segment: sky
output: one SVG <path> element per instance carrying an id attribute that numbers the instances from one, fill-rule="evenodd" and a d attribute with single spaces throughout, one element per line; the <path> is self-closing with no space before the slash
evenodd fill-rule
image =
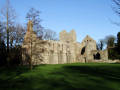
<path id="1" fill-rule="evenodd" d="M 27 13 L 31 7 L 32 7 L 40 11 L 41 11 L 40 17 L 42 20 L 41 25 L 47 29 L 50 29 L 58 33 L 57 34 L 63 30 L 67 30 L 65 31 L 69 32 L 73 29 L 76 31 L 77 39 L 78 42 L 81 42 L 85 37 L 87 35 L 91 36 L 94 40 L 98 41 L 109 35 L 115 35 L 115 37 L 120 30 L 120 27 L 115 25 L 111 21 L 115 22 L 119 22 L 120 18 L 116 15 L 112 9 L 112 8 L 114 5 L 112 1 L 113 0 L 10 0 L 10 2 L 11 6 L 15 9 L 17 16 L 17 22 L 22 23 L 20 24 L 25 24 L 26 20 L 25 18 Z M 3 6 L 4 8 L 5 2 L 7 0 L 0 0 L 0 10 Z"/>

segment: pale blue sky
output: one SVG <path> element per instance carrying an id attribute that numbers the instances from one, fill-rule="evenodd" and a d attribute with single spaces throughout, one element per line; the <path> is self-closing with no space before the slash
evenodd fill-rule
<path id="1" fill-rule="evenodd" d="M 23 23 L 27 22 L 26 21 L 25 18 L 27 11 L 28 13 L 29 8 L 33 7 L 42 12 L 40 16 L 43 21 L 41 23 L 43 27 L 51 29 L 57 32 L 58 33 L 63 30 L 67 30 L 68 32 L 73 29 L 76 31 L 77 35 L 77 41 L 81 42 L 81 41 L 86 35 L 90 35 L 93 38 L 98 41 L 98 40 L 103 38 L 108 35 L 115 35 L 120 31 L 120 27 L 117 26 L 111 23 L 110 20 L 117 21 L 119 21 L 120 20 L 117 16 L 113 11 L 111 7 L 113 3 L 112 0 L 10 0 L 12 7 L 15 8 L 16 12 L 18 17 L 17 18 L 18 22 Z M 0 8 L 4 6 L 5 4 L 5 0 L 0 0 Z"/>

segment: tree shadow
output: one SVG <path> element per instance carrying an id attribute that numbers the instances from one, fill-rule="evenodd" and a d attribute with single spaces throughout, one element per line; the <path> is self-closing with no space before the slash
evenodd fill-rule
<path id="1" fill-rule="evenodd" d="M 120 74 L 119 74 L 120 72 L 118 73 L 113 74 L 114 72 L 106 71 L 108 69 L 103 70 L 105 69 L 101 69 L 101 67 L 97 66 L 89 67 L 91 66 L 72 66 L 74 65 L 70 66 L 71 65 L 67 66 L 64 66 L 61 70 L 57 70 L 51 73 L 52 74 L 55 76 L 59 76 L 60 75 L 64 77 L 64 80 L 62 80 L 63 83 L 65 79 L 65 83 L 66 83 L 70 86 L 72 86 L 72 89 L 77 90 L 102 90 L 100 89 L 104 90 L 108 90 L 106 89 L 112 90 L 113 86 L 112 88 L 112 85 L 108 84 L 110 82 L 111 84 L 115 83 L 119 83 L 120 85 Z M 56 82 L 60 82 L 59 80 L 57 81 L 56 79 Z M 70 88 L 69 86 L 68 88 Z"/>
<path id="2" fill-rule="evenodd" d="M 120 79 L 120 72 L 116 72 L 114 71 L 113 73 L 114 67 L 112 71 L 108 70 L 108 71 L 105 69 L 104 68 L 108 67 L 106 66 L 101 66 L 103 67 L 99 66 L 92 66 L 94 67 L 90 66 L 65 66 L 63 67 L 65 71 L 66 71 L 74 73 L 79 73 L 80 74 L 81 73 L 94 76 L 99 77 L 106 79 L 115 81 L 119 81 Z M 120 68 L 119 66 L 118 71 Z M 109 65 L 108 68 L 109 70 Z"/>
<path id="3" fill-rule="evenodd" d="M 116 68 L 115 67 L 112 71 L 110 70 L 107 73 L 106 69 L 107 70 L 110 68 L 106 66 L 99 67 L 101 66 L 87 66 L 69 65 L 64 65 L 59 68 L 58 69 L 55 65 L 54 69 L 49 69 L 52 65 L 47 67 L 47 65 L 39 65 L 41 66 L 35 66 L 31 72 L 27 66 L 21 67 L 15 70 L 12 69 L 8 71 L 4 69 L 4 70 L 2 73 L 4 72 L 6 76 L 5 77 L 3 73 L 3 78 L 0 74 L 0 89 L 2 90 L 4 87 L 4 90 L 14 90 L 18 89 L 23 90 L 60 90 L 105 90 L 109 89 L 110 90 L 114 90 L 111 84 L 116 83 L 114 84 L 119 84 L 120 77 L 119 76 L 119 72 L 113 70 L 115 69 L 119 70 L 120 68 L 120 67 Z M 46 73 L 46 70 L 48 70 L 50 71 Z M 110 66 L 112 67 L 110 69 L 114 67 Z M 112 74 L 115 73 L 114 75 Z M 45 66 L 45 68 L 43 67 Z M 110 81 L 110 85 L 109 83 Z M 8 78 L 5 78 L 6 77 Z"/>

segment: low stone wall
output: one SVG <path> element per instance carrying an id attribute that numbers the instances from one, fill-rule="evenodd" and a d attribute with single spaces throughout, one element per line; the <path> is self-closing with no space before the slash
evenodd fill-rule
<path id="1" fill-rule="evenodd" d="M 92 60 L 92 62 L 99 63 L 120 63 L 120 60 Z"/>

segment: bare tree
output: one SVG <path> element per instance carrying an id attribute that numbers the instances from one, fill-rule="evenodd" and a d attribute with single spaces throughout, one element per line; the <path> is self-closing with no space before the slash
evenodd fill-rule
<path id="1" fill-rule="evenodd" d="M 54 31 L 49 29 L 45 29 L 43 35 L 43 40 L 58 40 L 56 32 L 54 32 Z"/>
<path id="2" fill-rule="evenodd" d="M 9 0 L 6 0 L 6 5 L 2 8 L 1 12 L 3 17 L 4 22 L 6 25 L 6 30 L 7 36 L 6 34 L 7 38 L 7 50 L 9 53 L 9 47 L 10 33 L 10 27 L 12 27 L 15 20 L 16 14 L 15 16 L 15 11 L 11 6 Z"/>
<path id="3" fill-rule="evenodd" d="M 39 38 L 45 40 L 58 40 L 57 37 L 56 32 L 53 31 L 49 29 L 44 29 L 41 25 L 40 12 L 41 11 L 34 9 L 36 8 L 30 8 L 30 9 L 27 14 L 26 16 L 27 22 L 29 20 L 33 22 L 33 29 L 36 33 Z"/>
<path id="4" fill-rule="evenodd" d="M 114 10 L 116 14 L 120 16 L 120 0 L 113 0 L 113 2 L 114 2 L 116 6 L 112 8 L 114 9 L 112 10 Z"/>
<path id="5" fill-rule="evenodd" d="M 1 40 L 4 40 L 5 36 L 4 37 L 5 34 L 5 30 L 4 25 L 0 20 L 0 34 Z"/>
<path id="6" fill-rule="evenodd" d="M 11 27 L 10 28 L 11 32 L 10 33 L 10 43 L 12 47 L 13 45 L 14 42 L 14 46 L 19 45 L 21 44 L 24 38 L 25 33 L 26 29 L 20 24 L 16 24 L 15 26 Z"/>
<path id="7" fill-rule="evenodd" d="M 16 37 L 15 35 L 16 41 L 17 46 L 18 45 L 22 43 L 23 41 L 26 30 L 25 27 L 21 26 L 23 25 L 17 24 L 16 27 L 15 31 L 16 29 L 16 35 L 15 33 Z"/>
<path id="8" fill-rule="evenodd" d="M 112 6 L 113 11 L 117 14 L 116 15 L 120 17 L 120 0 L 112 0 L 114 4 Z M 110 20 L 112 23 L 118 26 L 120 26 L 120 22 L 118 21 L 114 21 Z"/>
<path id="9" fill-rule="evenodd" d="M 40 12 L 41 11 L 34 9 L 36 8 L 30 8 L 30 9 L 27 14 L 26 17 L 27 21 L 32 21 L 33 23 L 33 29 L 36 33 L 40 39 L 42 39 L 43 33 L 43 27 L 41 25 Z"/>
<path id="10" fill-rule="evenodd" d="M 100 42 L 97 43 L 97 46 L 98 50 L 103 50 L 103 49 L 105 45 L 105 41 L 102 39 L 98 41 Z"/>

